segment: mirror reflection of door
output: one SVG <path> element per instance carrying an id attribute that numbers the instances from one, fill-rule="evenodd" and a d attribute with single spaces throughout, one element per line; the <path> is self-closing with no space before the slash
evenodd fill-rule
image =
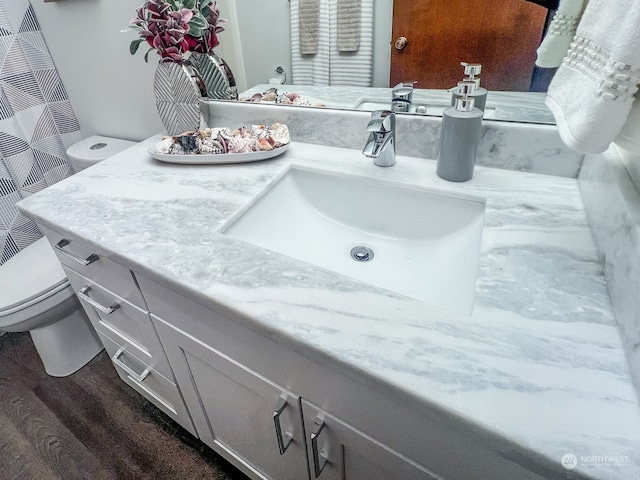
<path id="1" fill-rule="evenodd" d="M 541 41 L 548 9 L 524 0 L 394 0 L 390 86 L 402 81 L 417 80 L 417 88 L 447 89 L 454 87 L 463 78 L 463 69 L 459 62 L 478 63 L 483 65 L 481 77 L 483 86 L 489 90 L 508 91 L 529 91 L 532 77 L 537 48 Z M 397 49 L 394 44 L 401 36 L 407 39 L 405 48 Z"/>

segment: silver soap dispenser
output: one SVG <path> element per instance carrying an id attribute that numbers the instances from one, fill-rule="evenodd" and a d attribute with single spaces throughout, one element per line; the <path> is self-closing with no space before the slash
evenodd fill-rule
<path id="1" fill-rule="evenodd" d="M 472 95 L 475 91 L 476 82 L 467 80 L 458 83 L 458 94 L 455 100 L 455 105 L 446 109 L 443 113 L 440 136 L 440 145 L 436 171 L 439 177 L 449 181 L 458 182 L 468 181 L 473 177 L 476 155 L 481 135 L 483 112 L 474 106 L 475 100 Z"/>
<path id="2" fill-rule="evenodd" d="M 475 99 L 475 107 L 483 111 L 485 110 L 488 92 L 487 89 L 480 86 L 480 78 L 476 78 L 482 71 L 482 64 L 471 64 L 464 62 L 459 63 L 464 67 L 464 81 L 471 81 L 475 83 L 476 87 L 474 92 L 471 96 Z M 454 88 L 451 100 L 451 106 L 455 105 L 456 96 L 460 94 Z"/>

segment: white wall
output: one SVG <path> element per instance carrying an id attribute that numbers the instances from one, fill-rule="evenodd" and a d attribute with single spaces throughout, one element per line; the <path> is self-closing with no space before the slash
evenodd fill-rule
<path id="1" fill-rule="evenodd" d="M 143 61 L 145 50 L 143 45 L 135 56 L 129 55 L 129 43 L 137 37 L 134 32 L 120 33 L 121 28 L 128 24 L 143 0 L 64 0 L 46 3 L 41 0 L 33 0 L 32 5 L 77 117 L 84 137 L 98 134 L 139 141 L 164 129 L 156 112 L 153 90 L 153 78 L 158 58 L 155 52 L 149 54 L 149 64 Z M 220 37 L 221 45 L 215 50 L 228 62 L 236 77 L 240 91 L 259 83 L 266 83 L 274 74 L 273 70 L 280 64 L 291 75 L 289 11 L 289 0 L 218 0 L 221 15 L 230 20 Z M 392 7 L 393 0 L 376 0 L 376 31 L 374 86 L 388 86 Z"/>
<path id="2" fill-rule="evenodd" d="M 32 5 L 77 117 L 84 137 L 99 134 L 134 140 L 141 140 L 163 129 L 155 108 L 153 89 L 153 78 L 158 55 L 151 54 L 148 65 L 143 60 L 144 50 L 131 57 L 128 44 L 135 38 L 135 33 L 120 33 L 120 29 L 128 24 L 135 15 L 134 10 L 141 4 L 140 0 L 71 0 L 45 3 L 39 0 L 34 0 Z"/>
<path id="3" fill-rule="evenodd" d="M 32 0 L 32 4 L 48 46 L 68 94 L 84 136 L 98 134 L 139 141 L 161 131 L 163 127 L 156 110 L 153 89 L 153 78 L 159 56 L 154 51 L 149 54 L 149 63 L 144 62 L 143 57 L 146 50 L 142 44 L 136 56 L 129 55 L 129 43 L 137 37 L 134 32 L 120 33 L 121 28 L 129 24 L 130 19 L 135 16 L 135 10 L 144 0 L 68 0 L 46 3 L 41 0 Z M 233 32 L 220 34 L 221 44 L 216 50 L 224 57 L 224 45 Z M 238 72 L 239 81 L 244 81 L 243 72 Z"/>
<path id="4" fill-rule="evenodd" d="M 274 69 L 280 65 L 285 69 L 290 83 L 291 73 L 290 21 L 289 16 L 290 5 L 288 0 L 272 0 L 268 2 L 261 0 L 228 0 L 236 5 L 247 84 L 249 88 L 257 84 L 268 82 L 269 78 L 275 76 Z M 374 49 L 374 68 L 373 87 L 389 87 L 390 58 L 393 0 L 375 0 L 374 30 L 375 34 Z"/>

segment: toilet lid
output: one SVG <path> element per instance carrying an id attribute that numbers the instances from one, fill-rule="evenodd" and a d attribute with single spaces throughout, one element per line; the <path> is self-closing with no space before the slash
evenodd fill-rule
<path id="1" fill-rule="evenodd" d="M 69 283 L 54 252 L 47 239 L 43 237 L 30 245 L 0 266 L 0 315 L 9 311 L 15 311 L 16 307 L 22 305 L 27 306 L 58 291 Z"/>

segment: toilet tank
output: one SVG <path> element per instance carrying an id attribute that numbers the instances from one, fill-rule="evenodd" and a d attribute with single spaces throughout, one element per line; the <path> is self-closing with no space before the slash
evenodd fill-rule
<path id="1" fill-rule="evenodd" d="M 97 135 L 94 135 L 72 145 L 67 150 L 67 154 L 72 165 L 75 171 L 78 172 L 126 149 L 136 144 L 135 142 Z"/>

